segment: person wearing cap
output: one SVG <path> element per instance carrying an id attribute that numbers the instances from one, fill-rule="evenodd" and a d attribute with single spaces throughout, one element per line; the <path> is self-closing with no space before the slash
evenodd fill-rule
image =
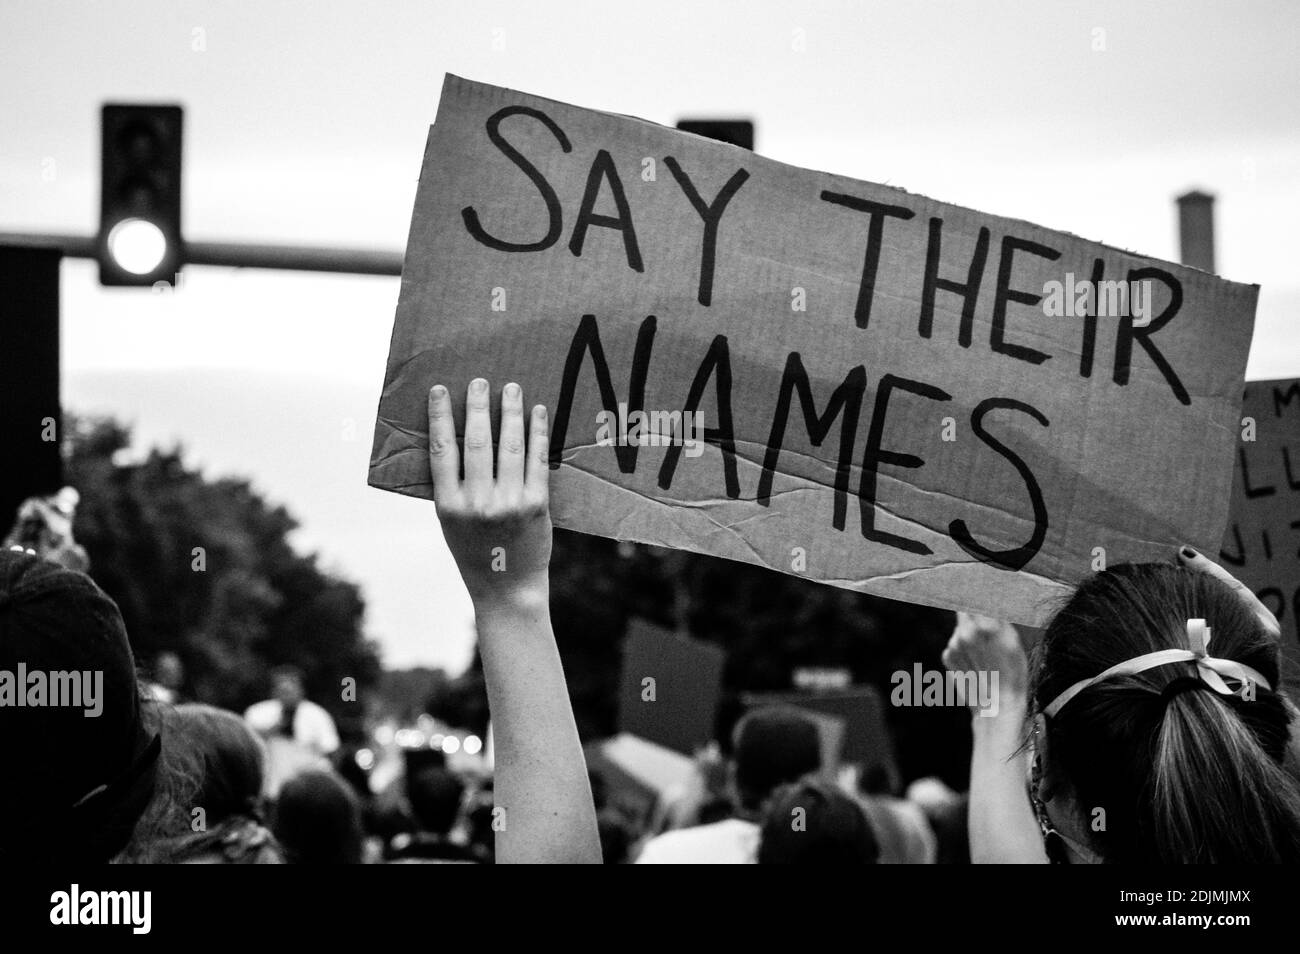
<path id="1" fill-rule="evenodd" d="M 161 738 L 153 728 L 141 698 L 132 651 L 117 605 L 87 576 L 19 548 L 0 550 L 0 672 L 13 676 L 21 670 L 30 680 L 37 674 L 93 673 L 100 682 L 97 716 L 80 706 L 37 704 L 4 697 L 0 710 L 0 752 L 4 752 L 6 784 L 0 787 L 0 815 L 6 828 L 0 838 L 0 864 L 107 862 L 124 849 L 155 794 Z"/>
<path id="2" fill-rule="evenodd" d="M 638 864 L 743 864 L 756 863 L 760 836 L 760 824 L 774 790 L 821 769 L 821 745 L 817 723 L 794 707 L 772 706 L 749 711 L 737 724 L 733 734 L 733 753 L 729 765 L 729 779 L 738 815 L 714 823 L 666 832 L 647 841 L 637 859 Z"/>

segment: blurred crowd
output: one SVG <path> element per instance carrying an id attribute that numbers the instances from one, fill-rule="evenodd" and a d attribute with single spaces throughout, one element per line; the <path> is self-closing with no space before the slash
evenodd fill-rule
<path id="1" fill-rule="evenodd" d="M 145 668 L 135 657 L 116 605 L 84 572 L 88 562 L 72 536 L 75 490 L 27 502 L 0 558 L 0 670 L 104 674 L 101 711 L 93 720 L 76 707 L 34 705 L 5 708 L 0 728 L 23 781 L 6 797 L 12 809 L 39 821 L 0 847 L 2 856 L 144 863 L 298 864 L 417 863 L 492 863 L 504 818 L 495 811 L 491 758 L 449 759 L 437 736 L 410 727 L 373 732 L 372 747 L 343 746 L 328 710 L 307 697 L 303 673 L 290 665 L 271 670 L 269 696 L 240 714 L 186 699 L 184 667 L 176 653 L 161 651 Z M 626 780 L 595 765 L 588 770 L 601 856 L 605 863 L 961 863 L 969 860 L 964 798 L 935 778 L 915 782 L 904 791 L 891 764 L 825 766 L 821 730 L 810 715 L 790 706 L 764 706 L 739 719 L 724 751 L 715 745 L 698 753 L 685 780 L 656 793 L 650 802 L 628 791 Z"/>
<path id="2" fill-rule="evenodd" d="M 454 764 L 435 745 L 408 746 L 395 771 L 371 773 L 358 751 L 343 751 L 330 714 L 306 696 L 302 674 L 288 667 L 273 672 L 269 697 L 239 714 L 183 700 L 175 660 L 159 657 L 143 681 L 118 607 L 85 572 L 85 557 L 70 537 L 76 498 L 67 492 L 26 507 L 0 553 L 0 744 L 8 772 L 0 793 L 0 862 L 315 863 L 452 863 L 527 862 L 855 864 L 1001 862 L 1106 863 L 1295 862 L 1300 860 L 1300 745 L 1293 731 L 1299 715 L 1282 682 L 1279 621 L 1252 592 L 1204 555 L 1183 546 L 1166 563 L 1116 564 L 1081 582 L 1028 653 L 1021 633 L 1006 623 L 960 613 L 942 661 L 951 675 L 993 674 L 995 697 L 945 703 L 971 708 L 970 792 L 956 793 L 935 778 L 902 786 L 888 759 L 865 765 L 828 763 L 814 717 L 789 705 L 763 705 L 743 713 L 723 745 L 700 752 L 686 775 L 643 798 L 629 798 L 627 780 L 581 746 L 550 618 L 546 411 L 539 405 L 527 416 L 516 384 L 502 391 L 500 459 L 494 464 L 487 381 L 478 380 L 468 390 L 463 478 L 448 391 L 430 390 L 430 455 L 443 534 L 473 600 L 492 725 L 491 761 Z M 511 570 L 501 573 L 490 556 L 499 545 L 509 549 Z"/>

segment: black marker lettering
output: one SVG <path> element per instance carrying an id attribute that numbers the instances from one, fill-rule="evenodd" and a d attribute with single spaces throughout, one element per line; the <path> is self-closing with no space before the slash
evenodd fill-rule
<path id="1" fill-rule="evenodd" d="M 1005 341 L 1005 331 L 1008 301 L 1028 305 L 1038 305 L 1043 295 L 1028 293 L 1010 288 L 1014 255 L 1019 250 L 1050 260 L 1057 260 L 1062 255 L 1059 251 L 1031 241 L 1007 235 L 1002 240 L 990 335 L 991 347 L 994 352 L 1004 354 L 1037 365 L 1049 359 L 1049 355 L 1031 348 Z"/>
<path id="2" fill-rule="evenodd" d="M 1265 485 L 1258 487 L 1252 487 L 1249 475 L 1248 458 L 1244 447 L 1239 447 L 1238 451 L 1243 487 L 1245 495 L 1249 499 L 1271 496 L 1276 493 L 1276 488 L 1271 485 Z"/>
<path id="3" fill-rule="evenodd" d="M 704 222 L 704 229 L 698 295 L 698 302 L 705 306 L 711 305 L 718 228 L 721 217 L 731 199 L 749 177 L 749 173 L 743 168 L 734 173 L 711 204 L 705 204 L 691 181 L 672 156 L 665 157 L 665 163 L 692 205 Z"/>
<path id="4" fill-rule="evenodd" d="M 1033 511 L 1034 527 L 1030 540 L 1023 546 L 998 552 L 984 547 L 973 538 L 965 521 L 958 519 L 950 523 L 949 532 L 953 540 L 967 553 L 982 561 L 1010 570 L 1020 570 L 1037 554 L 1045 539 L 1048 528 L 1048 514 L 1041 490 L 1031 470 L 1017 454 L 984 429 L 983 419 L 991 411 L 1005 408 L 1023 412 L 1045 427 L 1049 426 L 1048 418 L 1028 404 L 1009 398 L 989 398 L 977 405 L 971 416 L 972 431 L 986 444 L 1010 462 L 1026 485 Z"/>
<path id="5" fill-rule="evenodd" d="M 593 225 L 622 232 L 628 264 L 637 273 L 645 271 L 643 265 L 628 203 L 610 153 L 603 149 L 598 152 L 589 172 L 584 195 L 569 246 L 573 256 L 581 256 L 588 227 Z M 618 213 L 617 217 L 594 213 L 594 207 L 598 198 L 602 180 L 608 182 Z"/>
<path id="6" fill-rule="evenodd" d="M 1190 397 L 1178 376 L 1155 344 L 1150 340 L 1152 335 L 1169 322 L 1179 311 L 1183 298 L 1181 283 L 1171 274 L 1154 266 L 1129 270 L 1128 279 L 1131 288 L 1133 282 L 1153 279 L 1161 281 L 1170 289 L 1170 302 L 1160 315 L 1143 328 L 1135 328 L 1131 315 L 1122 317 L 1118 326 L 1115 349 L 1114 383 L 1127 386 L 1130 377 L 1132 344 L 1136 339 L 1160 371 L 1176 397 L 1183 405 L 1191 405 Z"/>
<path id="7" fill-rule="evenodd" d="M 885 217 L 890 216 L 906 220 L 913 218 L 916 213 L 904 207 L 875 202 L 857 197 L 823 190 L 820 195 L 821 200 L 869 214 L 868 237 L 859 292 L 855 308 L 855 320 L 857 327 L 864 329 L 868 326 L 882 242 Z"/>
<path id="8" fill-rule="evenodd" d="M 693 380 L 683 412 L 683 421 L 687 412 L 697 412 L 710 376 L 715 379 L 718 428 L 703 428 L 704 441 L 719 447 L 722 453 L 727 497 L 737 499 L 740 493 L 735 453 L 734 431 L 731 404 L 731 371 L 728 342 L 726 336 L 718 335 L 713 340 Z M 669 489 L 684 445 L 676 442 L 668 446 L 660 471 L 658 484 L 663 489 Z"/>
<path id="9" fill-rule="evenodd" d="M 486 122 L 488 138 L 503 154 L 519 167 L 538 189 L 545 203 L 548 214 L 548 231 L 542 240 L 530 243 L 516 243 L 496 238 L 483 229 L 476 211 L 472 206 L 462 209 L 462 217 L 468 231 L 478 242 L 497 251 L 514 252 L 544 251 L 556 243 L 562 231 L 562 210 L 556 193 L 538 169 L 500 135 L 499 126 L 503 120 L 515 115 L 526 115 L 538 120 L 556 137 L 564 153 L 569 153 L 572 147 L 564 133 L 556 123 L 540 110 L 522 106 L 510 106 L 497 111 Z"/>
<path id="10" fill-rule="evenodd" d="M 958 338 L 960 346 L 968 348 L 971 344 L 973 321 L 989 247 L 990 231 L 985 227 L 980 228 L 965 283 L 939 277 L 942 218 L 932 217 L 929 224 L 929 236 L 918 329 L 920 336 L 927 339 L 931 337 L 936 290 L 942 290 L 956 294 L 963 299 Z"/>
<path id="11" fill-rule="evenodd" d="M 1089 293 L 1089 307 L 1083 317 L 1084 326 L 1080 356 L 1080 376 L 1090 379 L 1094 360 L 1097 324 L 1099 291 L 1104 275 L 1104 259 L 1096 258 L 1094 262 Z"/>
<path id="12" fill-rule="evenodd" d="M 831 395 L 824 413 L 819 417 L 816 412 L 811 385 L 800 355 L 796 352 L 789 355 L 782 378 L 778 398 L 757 491 L 757 502 L 769 507 L 774 474 L 781 450 L 793 395 L 798 394 L 806 428 L 813 445 L 819 447 L 828 435 L 836 417 L 843 412 L 834 494 L 833 526 L 839 531 L 845 528 L 850 474 L 859 415 L 866 386 L 866 375 L 864 366 L 854 367 Z"/>
<path id="13" fill-rule="evenodd" d="M 618 400 L 601 342 L 595 316 L 587 313 L 582 318 L 572 340 L 565 364 L 551 432 L 549 448 L 549 467 L 553 470 L 559 468 L 577 383 L 585 355 L 589 353 L 603 408 L 618 417 Z M 652 314 L 643 321 L 638 332 L 630 377 L 628 402 L 629 410 L 643 410 L 645 387 L 656 327 L 656 318 Z M 639 444 L 631 443 L 626 446 L 618 445 L 614 448 L 620 470 L 624 473 L 635 473 Z"/>
<path id="14" fill-rule="evenodd" d="M 937 401 L 948 401 L 952 396 L 934 386 L 886 374 L 878 385 L 863 461 L 859 492 L 863 536 L 870 541 L 886 544 L 914 554 L 931 554 L 931 549 L 923 543 L 878 529 L 875 525 L 875 514 L 878 470 L 882 463 L 907 468 L 920 468 L 925 463 L 921 457 L 882 449 L 881 442 L 891 393 L 896 389 Z"/>

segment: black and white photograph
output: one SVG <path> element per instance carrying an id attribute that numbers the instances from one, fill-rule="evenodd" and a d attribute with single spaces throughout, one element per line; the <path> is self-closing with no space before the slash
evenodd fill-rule
<path id="1" fill-rule="evenodd" d="M 877 929 L 1004 941 L 1022 930 L 1171 941 L 1199 931 L 1228 946 L 1293 930 L 1285 876 L 1259 866 L 1300 863 L 1300 132 L 1300 5 L 1282 0 L 659 0 L 655 4 L 591 0 L 0 0 L 0 863 L 18 887 L 0 893 L 0 925 L 46 937 L 195 939 L 195 903 L 272 943 L 365 922 L 372 946 L 394 925 L 511 922 L 493 876 L 445 865 L 932 865 L 916 874 L 822 873 L 863 896 Z M 604 878 L 556 926 L 600 916 L 626 931 L 633 901 L 671 888 Z M 162 865 L 277 865 L 263 876 L 178 873 Z M 760 886 L 797 926 L 799 879 Z M 340 866 L 444 865 L 427 874 L 321 871 Z M 651 910 L 694 918 L 691 893 Z M 1111 867 L 1039 876 L 1034 864 Z"/>

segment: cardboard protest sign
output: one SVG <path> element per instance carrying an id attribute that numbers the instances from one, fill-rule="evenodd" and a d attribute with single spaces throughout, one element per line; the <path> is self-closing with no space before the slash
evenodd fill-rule
<path id="1" fill-rule="evenodd" d="M 1283 674 L 1289 684 L 1300 685 L 1300 379 L 1249 382 L 1246 386 L 1237 433 L 1240 437 L 1228 525 L 1219 554 L 1221 563 L 1236 577 L 1252 589 L 1277 617 L 1282 630 Z"/>
<path id="2" fill-rule="evenodd" d="M 870 686 L 857 686 L 845 690 L 814 692 L 748 693 L 742 697 L 747 708 L 775 705 L 787 705 L 799 708 L 813 715 L 837 721 L 840 725 L 838 734 L 830 737 L 830 752 L 823 750 L 824 764 L 831 769 L 841 762 L 857 763 L 868 767 L 877 764 L 893 768 L 896 763 L 892 736 L 885 718 L 884 703 L 878 691 Z M 823 741 L 826 746 L 827 737 L 823 728 Z"/>
<path id="3" fill-rule="evenodd" d="M 521 384 L 526 401 L 546 404 L 551 414 L 552 516 L 559 527 L 747 561 L 853 590 L 1040 625 L 1067 586 L 1105 561 L 1166 559 L 1178 543 L 1215 550 L 1226 518 L 1241 387 L 1258 289 L 1013 220 L 971 211 L 892 188 L 793 167 L 657 125 L 448 76 L 428 143 L 412 223 L 371 462 L 371 485 L 431 498 L 425 398 L 434 382 L 448 386 L 460 404 L 471 377 Z"/>
<path id="4" fill-rule="evenodd" d="M 623 664 L 619 698 L 619 731 L 629 733 L 690 756 L 713 739 L 725 654 L 716 646 L 681 636 L 638 619 L 630 621 L 623 647 Z"/>
<path id="5" fill-rule="evenodd" d="M 608 803 L 640 822 L 649 823 L 657 807 L 680 796 L 691 784 L 696 774 L 696 765 L 692 758 L 629 733 L 622 732 L 614 737 L 590 743 L 584 749 L 588 769 L 604 781 Z"/>

